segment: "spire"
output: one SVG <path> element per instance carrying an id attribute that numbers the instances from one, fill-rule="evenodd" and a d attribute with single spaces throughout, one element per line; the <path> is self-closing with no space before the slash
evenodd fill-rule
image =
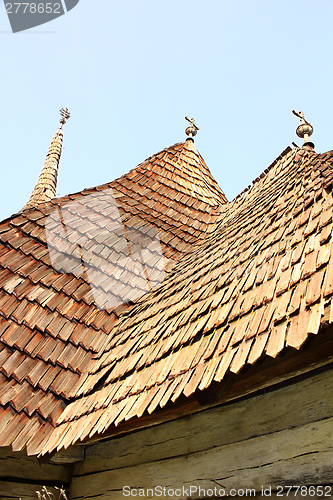
<path id="1" fill-rule="evenodd" d="M 70 114 L 67 108 L 59 110 L 61 114 L 60 125 L 56 131 L 48 151 L 45 162 L 36 185 L 29 199 L 21 211 L 31 208 L 51 200 L 56 194 L 58 170 L 62 151 L 63 133 L 63 126 L 69 118 Z"/>

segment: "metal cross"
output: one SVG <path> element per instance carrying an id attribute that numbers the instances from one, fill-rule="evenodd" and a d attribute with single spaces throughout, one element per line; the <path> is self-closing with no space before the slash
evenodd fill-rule
<path id="1" fill-rule="evenodd" d="M 70 117 L 70 114 L 68 108 L 62 108 L 60 111 L 61 116 L 60 123 L 62 125 L 64 125 Z"/>
<path id="2" fill-rule="evenodd" d="M 193 118 L 191 119 L 186 116 L 185 117 L 185 118 L 191 125 L 195 127 L 196 130 L 199 130 L 199 128 L 195 123 L 195 119 Z"/>
<path id="3" fill-rule="evenodd" d="M 309 123 L 304 117 L 304 115 L 303 111 L 300 111 L 298 112 L 294 110 L 292 110 L 292 113 L 300 119 L 302 123 L 310 124 Z"/>

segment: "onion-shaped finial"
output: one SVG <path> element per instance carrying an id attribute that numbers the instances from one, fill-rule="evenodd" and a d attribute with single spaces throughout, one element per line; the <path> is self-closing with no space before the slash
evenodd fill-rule
<path id="1" fill-rule="evenodd" d="M 302 111 L 297 112 L 294 110 L 291 112 L 300 119 L 301 123 L 297 128 L 296 131 L 297 136 L 304 139 L 304 143 L 306 143 L 309 141 L 309 137 L 311 136 L 313 132 L 313 128 L 311 124 L 305 119 L 304 114 Z"/>
<path id="2" fill-rule="evenodd" d="M 196 135 L 199 128 L 195 123 L 195 122 L 194 118 L 191 119 L 186 116 L 185 118 L 190 124 L 191 125 L 187 127 L 185 131 L 186 135 L 190 138 L 192 138 Z"/>

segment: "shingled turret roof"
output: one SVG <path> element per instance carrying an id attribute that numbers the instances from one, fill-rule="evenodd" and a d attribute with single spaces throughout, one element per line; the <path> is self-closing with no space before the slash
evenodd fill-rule
<path id="1" fill-rule="evenodd" d="M 12 445 L 15 451 L 27 445 L 28 453 L 35 453 L 45 437 L 51 434 L 59 417 L 69 402 L 92 391 L 97 383 L 109 369 L 97 366 L 122 311 L 164 281 L 168 272 L 181 257 L 188 252 L 213 229 L 215 221 L 226 199 L 191 140 L 190 138 L 151 157 L 124 176 L 108 184 L 44 203 L 40 199 L 37 206 L 0 223 L 0 404 L 0 446 Z"/>

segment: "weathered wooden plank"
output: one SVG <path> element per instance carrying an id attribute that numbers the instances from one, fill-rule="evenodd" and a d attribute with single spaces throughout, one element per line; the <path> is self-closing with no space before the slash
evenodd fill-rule
<path id="1" fill-rule="evenodd" d="M 58 452 L 50 459 L 50 463 L 59 464 L 72 464 L 84 460 L 85 453 L 84 452 L 84 448 L 81 446 L 71 446 L 70 448 L 66 449 L 62 449 Z"/>
<path id="2" fill-rule="evenodd" d="M 0 480 L 0 496 L 1 500 L 17 500 L 21 497 L 21 500 L 38 500 L 36 492 L 42 490 L 43 485 L 30 483 L 25 483 L 5 481 Z M 57 491 L 50 487 L 48 487 L 47 490 L 54 494 L 54 498 L 58 498 L 59 495 Z"/>
<path id="3" fill-rule="evenodd" d="M 333 370 L 331 370 L 268 393 L 236 403 L 215 408 L 147 429 L 125 436 L 96 444 L 87 448 L 85 461 L 75 466 L 74 472 L 75 476 L 87 474 L 93 472 L 137 465 L 163 459 L 206 450 L 211 448 L 245 440 L 249 438 L 274 432 L 333 416 Z"/>
<path id="4" fill-rule="evenodd" d="M 43 481 L 50 482 L 54 481 L 56 485 L 60 483 L 66 484 L 70 483 L 72 472 L 72 465 L 45 464 L 40 466 L 35 456 L 28 457 L 25 452 L 21 452 L 13 453 L 10 448 L 0 448 L 0 480 L 9 478 L 26 479 L 30 481 L 42 482 Z"/>
<path id="5" fill-rule="evenodd" d="M 225 489 L 236 488 L 254 488 L 258 490 L 262 487 L 274 487 L 289 484 L 311 484 L 315 485 L 333 483 L 333 417 L 320 421 L 231 444 L 217 447 L 206 451 L 160 461 L 73 478 L 71 486 L 71 499 L 88 499 L 98 495 L 103 499 L 124 499 L 123 492 L 124 485 L 134 488 L 153 488 L 157 486 L 176 488 L 193 485 L 209 488 L 222 484 Z M 183 495 L 169 498 L 187 498 Z M 197 494 L 190 498 L 200 498 Z"/>

